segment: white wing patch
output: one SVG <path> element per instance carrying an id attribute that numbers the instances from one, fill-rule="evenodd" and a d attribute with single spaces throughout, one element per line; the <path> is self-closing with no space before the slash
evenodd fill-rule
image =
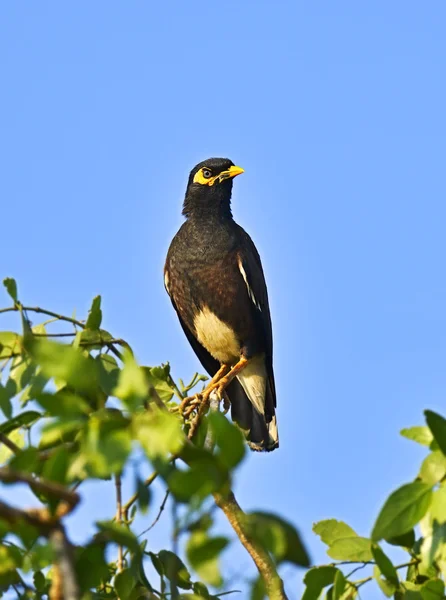
<path id="1" fill-rule="evenodd" d="M 240 257 L 238 257 L 238 266 L 246 285 L 249 297 L 257 308 L 261 311 L 261 309 L 260 305 L 257 300 L 251 287 L 250 287 L 246 273 L 244 269 L 242 261 Z"/>
<path id="2" fill-rule="evenodd" d="M 164 275 L 164 282 L 165 288 L 168 294 L 170 295 L 169 286 L 169 279 L 168 272 L 169 271 L 165 270 Z"/>

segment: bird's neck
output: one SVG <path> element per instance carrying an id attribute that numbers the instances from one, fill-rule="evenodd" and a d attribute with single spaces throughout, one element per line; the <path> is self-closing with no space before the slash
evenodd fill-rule
<path id="1" fill-rule="evenodd" d="M 183 206 L 183 213 L 188 220 L 214 222 L 214 223 L 232 221 L 232 215 L 230 202 L 231 198 L 230 190 L 224 189 L 223 186 L 216 186 L 213 188 L 200 190 L 196 190 L 186 195 Z"/>

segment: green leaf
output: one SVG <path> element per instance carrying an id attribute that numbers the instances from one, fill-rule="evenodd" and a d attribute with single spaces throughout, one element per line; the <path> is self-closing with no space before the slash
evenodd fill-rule
<path id="1" fill-rule="evenodd" d="M 351 537 L 336 539 L 331 545 L 327 551 L 327 554 L 333 559 L 342 561 L 347 560 L 362 562 L 366 562 L 372 560 L 371 541 L 367 538 L 356 536 Z"/>
<path id="2" fill-rule="evenodd" d="M 404 600 L 422 600 L 421 591 L 421 586 L 413 583 L 409 581 L 402 582 L 402 585 L 404 590 L 404 594 L 400 597 Z"/>
<path id="3" fill-rule="evenodd" d="M 177 555 L 170 551 L 162 550 L 157 555 L 159 561 L 162 566 L 164 575 L 171 581 L 175 583 L 179 587 L 183 589 L 191 589 L 192 585 L 190 575 L 186 567 Z"/>
<path id="4" fill-rule="evenodd" d="M 42 393 L 49 380 L 49 378 L 43 374 L 40 367 L 38 367 L 35 372 L 30 382 L 30 384 L 26 387 L 21 395 L 20 399 L 22 406 L 26 405 L 28 401 L 33 400 L 37 397 L 36 396 Z"/>
<path id="5" fill-rule="evenodd" d="M 385 539 L 386 542 L 391 545 L 404 547 L 405 548 L 411 549 L 415 543 L 415 533 L 413 529 L 399 536 L 390 537 Z"/>
<path id="6" fill-rule="evenodd" d="M 45 409 L 48 416 L 75 417 L 83 417 L 87 415 L 92 411 L 89 405 L 82 397 L 71 392 L 67 388 L 63 388 L 54 394 L 44 393 L 39 394 L 36 398 L 36 401 Z"/>
<path id="7" fill-rule="evenodd" d="M 214 456 L 204 452 L 201 457 L 194 460 L 186 470 L 174 469 L 168 474 L 167 481 L 169 488 L 179 502 L 188 502 L 191 498 L 202 500 L 212 493 L 219 491 L 227 484 L 229 475 L 227 471 Z"/>
<path id="8" fill-rule="evenodd" d="M 153 388 L 163 403 L 170 401 L 173 395 L 173 391 L 169 383 L 168 372 L 161 367 L 142 367 L 146 378 L 148 388 Z"/>
<path id="9" fill-rule="evenodd" d="M 11 397 L 17 394 L 27 386 L 31 380 L 36 370 L 36 365 L 31 362 L 27 356 L 17 356 L 12 360 L 9 376 L 8 384 L 14 383 L 12 393 L 9 393 Z"/>
<path id="10" fill-rule="evenodd" d="M 70 460 L 70 455 L 66 448 L 62 447 L 56 450 L 48 459 L 45 463 L 42 472 L 42 476 L 47 480 L 63 484 L 67 483 L 67 472 Z"/>
<path id="11" fill-rule="evenodd" d="M 38 420 L 42 416 L 40 412 L 34 411 L 25 411 L 15 417 L 5 422 L 0 425 L 0 433 L 7 434 L 14 430 L 24 426 L 28 426 L 32 424 Z"/>
<path id="12" fill-rule="evenodd" d="M 114 582 L 114 586 L 117 596 L 121 600 L 128 600 L 132 591 L 136 584 L 134 577 L 130 569 L 124 569 L 116 575 Z"/>
<path id="13" fill-rule="evenodd" d="M 400 433 L 403 437 L 405 437 L 422 445 L 429 447 L 433 440 L 432 434 L 428 427 L 424 426 L 414 426 L 414 427 L 402 429 Z"/>
<path id="14" fill-rule="evenodd" d="M 109 581 L 110 577 L 109 567 L 105 559 L 105 549 L 106 545 L 102 543 L 93 542 L 85 547 L 78 547 L 77 551 L 76 570 L 78 578 L 78 582 L 81 590 L 85 592 L 94 587 L 98 587 L 105 582 Z"/>
<path id="15" fill-rule="evenodd" d="M 347 583 L 344 575 L 342 571 L 338 570 L 335 576 L 333 588 L 333 594 L 332 596 L 333 600 L 341 600 L 345 591 Z"/>
<path id="16" fill-rule="evenodd" d="M 419 473 L 419 477 L 426 483 L 430 485 L 434 485 L 443 479 L 446 474 L 446 456 L 441 451 L 437 450 L 430 453 L 424 460 Z"/>
<path id="17" fill-rule="evenodd" d="M 446 484 L 444 484 L 434 491 L 431 505 L 430 510 L 430 515 L 433 521 L 437 521 L 439 523 L 446 523 Z"/>
<path id="18" fill-rule="evenodd" d="M 107 396 L 111 395 L 113 391 L 117 386 L 120 372 L 116 359 L 112 356 L 108 354 L 99 354 L 95 359 L 98 366 L 99 381 L 102 389 Z"/>
<path id="19" fill-rule="evenodd" d="M 313 531 L 320 537 L 322 542 L 330 546 L 336 539 L 347 538 L 357 536 L 356 532 L 348 525 L 342 521 L 338 521 L 335 519 L 329 519 L 327 520 L 319 521 L 313 525 Z"/>
<path id="20" fill-rule="evenodd" d="M 22 352 L 22 339 L 20 335 L 14 332 L 4 331 L 0 331 L 0 359 L 5 359 L 9 358 L 13 355 Z"/>
<path id="21" fill-rule="evenodd" d="M 138 506 L 142 513 L 145 514 L 150 504 L 151 497 L 151 493 L 150 488 L 145 485 L 143 481 L 138 477 L 136 483 L 136 487 L 137 491 L 136 492 L 138 496 Z"/>
<path id="22" fill-rule="evenodd" d="M 107 538 L 119 545 L 125 546 L 134 552 L 139 554 L 140 550 L 139 544 L 137 539 L 133 532 L 125 526 L 111 521 L 100 521 L 96 523 L 99 530 L 106 535 Z"/>
<path id="23" fill-rule="evenodd" d="M 391 494 L 385 503 L 375 523 L 372 533 L 372 541 L 378 541 L 382 539 L 401 535 L 407 532 L 415 526 L 426 513 L 430 505 L 432 497 L 432 491 L 431 486 L 417 481 L 412 483 L 404 485 Z"/>
<path id="24" fill-rule="evenodd" d="M 3 413 L 8 420 L 12 417 L 12 405 L 10 393 L 4 388 L 0 381 L 0 407 Z"/>
<path id="25" fill-rule="evenodd" d="M 154 459 L 158 458 L 165 459 L 171 456 L 169 454 L 177 454 L 181 449 L 184 443 L 185 439 L 179 419 L 171 413 L 155 409 L 154 410 L 138 414 L 133 418 L 133 427 L 135 436 L 150 459 Z"/>
<path id="26" fill-rule="evenodd" d="M 129 350 L 125 349 L 123 354 L 124 358 L 124 367 L 120 372 L 117 386 L 113 391 L 113 395 L 123 400 L 130 410 L 134 410 L 143 406 L 143 402 L 147 398 L 148 392 L 148 388 L 143 369 L 137 364 L 135 359 Z"/>
<path id="27" fill-rule="evenodd" d="M 92 330 L 99 330 L 102 321 L 101 300 L 101 296 L 99 295 L 93 299 L 91 307 L 89 311 L 86 323 L 86 328 Z"/>
<path id="28" fill-rule="evenodd" d="M 195 582 L 193 585 L 193 592 L 201 599 L 205 599 L 207 600 L 215 597 L 210 596 L 209 592 L 206 586 L 201 582 Z"/>
<path id="29" fill-rule="evenodd" d="M 423 600 L 440 600 L 444 599 L 445 595 L 445 586 L 444 582 L 440 579 L 433 579 L 425 582 L 422 586 L 420 591 Z"/>
<path id="30" fill-rule="evenodd" d="M 434 412 L 427 409 L 424 413 L 426 418 L 427 423 L 429 427 L 438 446 L 446 457 L 446 419 Z"/>
<path id="31" fill-rule="evenodd" d="M 228 469 L 232 469 L 238 465 L 245 456 L 246 446 L 243 435 L 239 429 L 234 425 L 220 412 L 211 412 L 208 417 L 208 421 L 212 430 L 216 445 L 220 451 L 216 454 L 222 462 Z"/>
<path id="32" fill-rule="evenodd" d="M 385 578 L 396 586 L 400 585 L 399 584 L 399 580 L 397 572 L 393 564 L 378 544 L 374 543 L 372 546 L 372 551 L 373 557 L 381 573 Z"/>
<path id="33" fill-rule="evenodd" d="M 19 548 L 11 544 L 12 545 L 0 545 L 0 574 L 5 574 L 14 569 L 21 567 L 23 562 L 23 558 Z"/>
<path id="34" fill-rule="evenodd" d="M 96 349 L 100 349 L 107 345 L 107 342 L 110 342 L 113 338 L 111 334 L 107 331 L 102 329 L 95 330 L 85 329 L 77 333 L 75 345 L 88 347 L 89 350 Z"/>
<path id="35" fill-rule="evenodd" d="M 390 597 L 396 592 L 397 586 L 393 583 L 388 580 L 381 577 L 381 572 L 379 568 L 375 564 L 373 571 L 374 577 L 384 595 Z"/>
<path id="36" fill-rule="evenodd" d="M 273 514 L 264 512 L 255 512 L 247 515 L 250 530 L 255 537 L 272 553 L 278 564 L 287 561 L 297 565 L 307 567 L 310 565 L 310 559 L 297 531 L 293 525 L 281 518 Z"/>
<path id="37" fill-rule="evenodd" d="M 33 582 L 36 589 L 39 593 L 43 593 L 45 591 L 46 581 L 45 575 L 40 571 L 36 571 L 33 575 Z"/>
<path id="38" fill-rule="evenodd" d="M 73 436 L 83 429 L 86 423 L 85 419 L 67 417 L 63 417 L 54 421 L 47 422 L 43 427 L 39 447 L 41 449 L 49 447 L 56 443 L 67 441 L 72 441 Z"/>
<path id="39" fill-rule="evenodd" d="M 10 468 L 19 471 L 30 473 L 34 472 L 37 468 L 39 464 L 39 454 L 36 448 L 30 447 L 24 449 L 20 452 L 12 457 L 9 463 Z"/>
<path id="40" fill-rule="evenodd" d="M 16 280 L 13 278 L 8 277 L 3 279 L 3 284 L 7 291 L 10 297 L 13 299 L 14 303 L 18 303 L 18 296 Z"/>
<path id="41" fill-rule="evenodd" d="M 105 410 L 91 416 L 84 434 L 81 447 L 85 460 L 88 476 L 105 478 L 122 470 L 131 450 L 132 441 L 128 427 L 128 422 L 119 411 L 112 411 Z"/>
<path id="42" fill-rule="evenodd" d="M 304 581 L 306 588 L 302 597 L 302 600 L 317 600 L 325 587 L 333 583 L 336 575 L 340 571 L 333 566 L 322 566 L 320 567 L 313 567 L 305 574 Z"/>
<path id="43" fill-rule="evenodd" d="M 189 538 L 186 548 L 187 557 L 190 563 L 202 580 L 209 584 L 217 587 L 221 585 L 222 581 L 218 561 L 218 557 L 228 544 L 228 540 L 223 537 L 219 537 L 209 538 L 206 532 L 202 531 L 195 531 Z"/>
<path id="44" fill-rule="evenodd" d="M 65 382 L 71 386 L 75 391 L 84 392 L 94 391 L 98 386 L 98 376 L 94 360 L 89 360 L 79 349 L 64 344 L 60 344 L 46 339 L 35 339 L 27 343 L 29 351 L 36 362 L 41 366 L 42 372 L 48 376 Z"/>

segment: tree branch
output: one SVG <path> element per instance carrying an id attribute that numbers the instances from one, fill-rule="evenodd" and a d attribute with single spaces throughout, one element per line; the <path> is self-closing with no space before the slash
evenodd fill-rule
<path id="1" fill-rule="evenodd" d="M 61 525 L 51 531 L 49 538 L 55 552 L 56 558 L 56 563 L 58 568 L 61 586 L 63 594 L 62 596 L 63 600 L 79 600 L 80 596 L 80 592 L 75 571 L 72 547 L 65 533 L 64 529 Z M 53 598 L 52 593 L 50 598 Z"/>
<path id="2" fill-rule="evenodd" d="M 213 494 L 216 503 L 226 516 L 237 536 L 252 558 L 264 582 L 267 595 L 270 600 L 287 600 L 284 588 L 283 582 L 279 575 L 272 559 L 268 553 L 252 536 L 249 530 L 247 523 L 246 515 L 239 505 L 232 491 L 225 495 L 217 493 Z"/>
<path id="3" fill-rule="evenodd" d="M 16 306 L 0 309 L 0 314 L 8 312 L 14 312 L 27 311 L 45 315 L 53 317 L 57 320 L 68 322 L 82 329 L 85 329 L 85 322 L 82 322 L 70 317 L 65 316 L 39 307 L 33 307 L 18 305 L 14 305 Z M 118 351 L 113 344 L 113 341 L 109 341 L 105 343 L 105 344 L 114 355 L 121 360 L 123 359 L 122 353 Z"/>
<path id="4" fill-rule="evenodd" d="M 73 508 L 77 505 L 80 499 L 79 495 L 58 483 L 36 478 L 26 473 L 14 471 L 6 467 L 0 467 L 0 481 L 7 483 L 26 483 L 30 485 L 40 492 L 54 496 L 59 499 L 63 500 Z"/>
<path id="5" fill-rule="evenodd" d="M 117 474 L 115 477 L 116 497 L 117 512 L 116 513 L 116 520 L 118 523 L 122 523 L 123 512 L 122 503 L 122 488 L 121 475 Z M 120 544 L 118 547 L 117 572 L 121 572 L 123 568 L 123 548 Z"/>
<path id="6" fill-rule="evenodd" d="M 246 516 L 244 512 L 239 505 L 233 492 L 229 491 L 227 495 L 216 493 L 213 494 L 216 504 L 224 513 L 240 541 L 252 558 L 263 580 L 268 596 L 271 600 L 287 600 L 284 588 L 283 582 L 278 573 L 275 565 L 272 559 L 268 553 L 252 536 L 248 528 Z M 209 452 L 213 452 L 215 441 L 211 428 L 209 428 L 205 439 L 204 446 Z M 219 411 L 219 398 L 215 392 L 210 394 L 210 407 L 211 411 Z"/>
<path id="7" fill-rule="evenodd" d="M 4 434 L 0 432 L 0 442 L 4 444 L 7 447 L 15 454 L 19 453 L 22 449 L 18 446 Z"/>

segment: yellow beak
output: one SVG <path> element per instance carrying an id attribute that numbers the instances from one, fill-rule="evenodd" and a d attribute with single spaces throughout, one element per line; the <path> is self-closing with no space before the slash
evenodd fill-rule
<path id="1" fill-rule="evenodd" d="M 229 177 L 235 177 L 243 173 L 244 173 L 244 169 L 238 166 L 231 166 L 228 171 L 229 175 Z"/>
<path id="2" fill-rule="evenodd" d="M 244 173 L 244 169 L 240 167 L 236 166 L 232 166 L 227 170 L 222 172 L 215 178 L 220 182 L 221 182 L 227 179 L 235 177 L 240 174 Z"/>

